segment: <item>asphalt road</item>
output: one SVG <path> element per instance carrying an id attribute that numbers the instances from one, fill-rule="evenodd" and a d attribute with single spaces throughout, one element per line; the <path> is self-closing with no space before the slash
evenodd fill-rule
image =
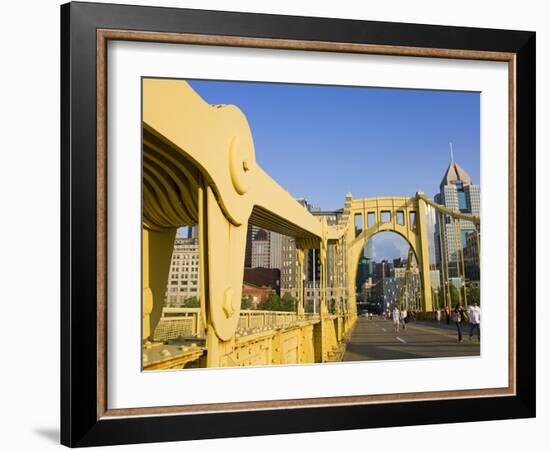
<path id="1" fill-rule="evenodd" d="M 469 338 L 469 324 L 464 324 L 463 335 L 464 342 L 458 343 L 457 334 L 454 324 L 448 326 L 444 323 L 438 324 L 434 322 L 423 322 L 419 321 L 409 322 L 407 331 L 400 329 L 398 333 L 393 332 L 393 321 L 376 318 L 369 320 L 364 317 L 359 317 L 354 330 L 347 343 L 346 350 L 343 357 L 343 361 L 382 360 L 470 356 L 480 356 L 480 346 L 475 335 L 471 342 Z"/>

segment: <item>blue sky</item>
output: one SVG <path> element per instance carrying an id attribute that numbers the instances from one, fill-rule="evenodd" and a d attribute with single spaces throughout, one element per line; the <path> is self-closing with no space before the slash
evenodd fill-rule
<path id="1" fill-rule="evenodd" d="M 453 143 L 454 159 L 471 175 L 473 183 L 479 183 L 480 159 L 480 98 L 478 93 L 290 84 L 188 80 L 191 86 L 209 103 L 233 104 L 239 107 L 247 117 L 253 136 L 257 163 L 296 198 L 304 198 L 326 210 L 342 208 L 346 192 L 351 192 L 354 197 L 395 196 L 413 196 L 418 189 L 431 196 L 438 192 L 441 179 L 450 161 L 449 141 Z M 392 242 L 401 239 L 384 233 L 375 242 L 376 259 L 380 259 L 385 252 L 377 241 L 388 242 L 388 252 L 392 254 L 407 248 Z"/>

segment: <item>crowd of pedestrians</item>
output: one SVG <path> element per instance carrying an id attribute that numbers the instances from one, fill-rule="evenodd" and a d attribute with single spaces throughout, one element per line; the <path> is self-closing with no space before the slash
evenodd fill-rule
<path id="1" fill-rule="evenodd" d="M 448 326 L 453 324 L 457 332 L 457 339 L 459 343 L 464 341 L 463 336 L 465 326 L 469 322 L 469 338 L 471 341 L 475 334 L 479 343 L 480 339 L 480 332 L 481 310 L 477 302 L 473 302 L 466 311 L 461 305 L 457 305 L 453 310 L 448 306 L 442 309 L 435 310 L 435 319 L 439 326 L 443 319 Z M 397 333 L 401 330 L 406 332 L 408 328 L 408 324 L 410 320 L 415 320 L 415 313 L 404 308 L 399 309 L 397 305 L 391 310 L 389 309 L 382 315 L 384 319 L 392 320 L 393 324 L 393 330 Z"/>
<path id="2" fill-rule="evenodd" d="M 456 328 L 458 343 L 463 342 L 463 333 L 465 325 L 468 321 L 470 326 L 469 335 L 470 341 L 476 333 L 478 341 L 480 341 L 480 329 L 481 311 L 476 301 L 469 306 L 467 312 L 461 305 L 457 305 L 453 310 L 448 306 L 442 310 L 440 309 L 436 310 L 435 315 L 436 320 L 440 325 L 443 313 L 447 325 L 453 323 Z"/>
<path id="3" fill-rule="evenodd" d="M 405 308 L 399 309 L 396 305 L 392 311 L 388 310 L 387 313 L 391 318 L 393 320 L 394 332 L 398 333 L 400 329 L 407 332 L 409 320 L 415 320 L 415 313 L 407 311 Z"/>

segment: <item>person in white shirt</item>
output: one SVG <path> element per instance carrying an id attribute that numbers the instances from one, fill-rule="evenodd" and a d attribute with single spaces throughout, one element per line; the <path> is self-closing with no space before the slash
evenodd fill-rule
<path id="1" fill-rule="evenodd" d="M 442 310 L 438 309 L 436 311 L 436 319 L 439 326 L 441 319 L 441 311 Z"/>
<path id="2" fill-rule="evenodd" d="M 469 339 L 471 340 L 475 330 L 477 329 L 478 341 L 480 341 L 480 318 L 481 312 L 479 307 L 475 301 L 473 304 L 469 306 L 468 311 L 469 318 L 470 324 L 470 332 Z"/>
<path id="3" fill-rule="evenodd" d="M 392 316 L 394 328 L 394 332 L 399 332 L 399 324 L 400 314 L 399 309 L 395 306 L 392 312 Z"/>

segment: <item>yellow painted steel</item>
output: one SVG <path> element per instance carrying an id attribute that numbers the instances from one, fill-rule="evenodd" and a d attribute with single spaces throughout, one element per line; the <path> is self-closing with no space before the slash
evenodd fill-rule
<path id="1" fill-rule="evenodd" d="M 177 228 L 186 225 L 198 224 L 207 250 L 204 254 L 206 263 L 202 280 L 207 300 L 205 308 L 206 321 L 212 342 L 231 340 L 236 330 L 240 309 L 243 266 L 235 262 L 243 261 L 246 238 L 246 226 L 249 221 L 296 238 L 305 247 L 319 246 L 323 226 L 256 164 L 251 133 L 246 118 L 238 108 L 230 105 L 208 105 L 184 81 L 176 80 L 144 79 L 143 84 L 143 227 L 147 232 L 174 233 Z M 144 287 L 144 323 L 149 322 L 149 326 L 144 328 L 144 339 L 153 330 L 160 316 L 164 292 L 151 292 Z M 152 262 L 143 264 L 144 279 L 155 285 L 165 283 L 166 275 Z M 144 252 L 144 260 L 148 260 L 151 255 Z"/>
<path id="2" fill-rule="evenodd" d="M 162 310 L 162 302 L 166 288 L 174 240 L 176 235 L 176 229 L 169 229 L 161 231 L 155 231 L 143 228 L 142 233 L 142 246 L 143 250 L 142 263 L 142 281 L 143 285 L 142 304 L 142 328 L 143 338 L 146 339 L 152 334 L 160 318 Z M 159 306 L 159 298 L 161 303 Z"/>
<path id="3" fill-rule="evenodd" d="M 416 195 L 426 203 L 433 207 L 437 210 L 455 219 L 461 219 L 469 221 L 477 225 L 481 224 L 480 223 L 480 218 L 479 216 L 462 213 L 456 210 L 450 209 L 436 203 L 432 200 L 427 197 L 424 193 L 419 193 Z"/>
<path id="4" fill-rule="evenodd" d="M 161 316 L 172 249 L 177 228 L 188 225 L 199 225 L 201 324 L 206 333 L 206 354 L 195 352 L 201 359 L 199 366 L 211 367 L 256 364 L 305 363 L 337 360 L 357 318 L 355 281 L 359 256 L 364 245 L 376 232 L 391 231 L 401 235 L 409 244 L 419 266 L 423 291 L 422 306 L 424 311 L 432 311 L 426 209 L 426 204 L 433 204 L 422 192 L 413 197 L 353 199 L 351 194 L 346 195 L 344 209 L 336 224 L 330 225 L 311 214 L 256 163 L 252 135 L 245 115 L 234 105 L 208 105 L 184 80 L 143 79 L 143 340 L 148 341 Z M 299 271 L 297 319 L 292 325 L 244 337 L 235 335 L 239 321 L 247 229 L 249 223 L 295 238 Z M 320 313 L 313 318 L 304 313 L 304 249 L 319 248 L 320 266 Z M 346 270 L 337 272 L 337 284 L 346 286 L 344 302 L 337 301 L 336 314 L 330 314 L 327 304 L 327 251 L 329 243 L 335 244 L 336 264 L 343 264 Z M 359 214 L 361 229 L 356 232 L 355 221 Z M 367 219 L 371 214 L 376 220 L 369 226 Z"/>
<path id="5" fill-rule="evenodd" d="M 416 197 L 386 197 L 359 199 L 354 199 L 348 193 L 342 220 L 328 234 L 329 239 L 337 239 L 341 236 L 345 236 L 347 251 L 347 274 L 348 306 L 351 312 L 356 315 L 355 295 L 349 295 L 354 292 L 359 257 L 364 246 L 377 233 L 388 231 L 393 232 L 403 237 L 408 243 L 415 256 L 419 266 L 422 286 L 423 311 L 433 311 L 430 275 L 430 270 L 428 230 L 426 215 L 426 205 L 423 193 L 418 193 Z M 356 219 L 361 226 L 356 232 Z M 369 225 L 369 218 L 373 219 Z"/>

